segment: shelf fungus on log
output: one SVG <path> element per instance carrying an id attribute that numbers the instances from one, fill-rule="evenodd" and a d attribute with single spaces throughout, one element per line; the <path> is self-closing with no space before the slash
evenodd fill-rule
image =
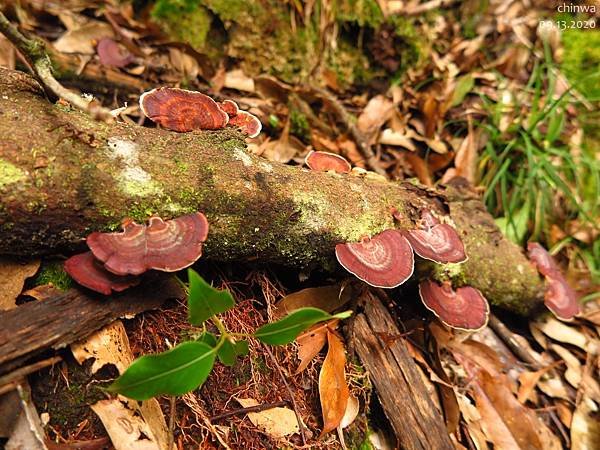
<path id="1" fill-rule="evenodd" d="M 211 97 L 199 92 L 175 88 L 161 87 L 142 93 L 139 101 L 142 112 L 153 121 L 170 130 L 180 132 L 187 132 L 195 130 L 215 130 L 224 128 L 229 120 L 229 116 Z"/>
<path id="2" fill-rule="evenodd" d="M 422 213 L 422 228 L 404 231 L 404 234 L 412 246 L 415 253 L 421 257 L 439 263 L 457 263 L 464 262 L 467 258 L 463 242 L 454 228 L 450 225 L 441 223 L 428 211 L 424 210 Z"/>
<path id="3" fill-rule="evenodd" d="M 350 164 L 346 159 L 339 155 L 332 153 L 320 151 L 310 151 L 305 158 L 305 163 L 311 170 L 321 172 L 333 171 L 337 173 L 350 173 L 352 168 Z"/>
<path id="4" fill-rule="evenodd" d="M 393 288 L 402 284 L 412 275 L 414 268 L 414 258 L 412 249 L 406 238 L 398 230 L 386 230 L 370 238 L 363 238 L 362 242 L 337 244 L 335 250 L 338 262 L 349 272 L 368 284 L 376 287 Z"/>
<path id="5" fill-rule="evenodd" d="M 251 138 L 257 137 L 259 135 L 262 128 L 262 124 L 258 118 L 252 114 L 246 111 L 239 110 L 235 115 L 230 115 L 229 120 L 227 126 L 239 128 L 241 132 Z"/>
<path id="6" fill-rule="evenodd" d="M 422 301 L 426 308 L 433 312 L 443 323 L 452 328 L 470 331 L 475 331 L 484 328 L 487 324 L 489 316 L 489 306 L 487 301 L 480 291 L 470 286 L 465 286 L 453 289 L 450 282 L 445 282 L 440 285 L 436 282 L 429 280 L 424 280 L 419 285 L 419 293 Z"/>
<path id="7" fill-rule="evenodd" d="M 140 225 L 129 219 L 123 220 L 123 231 L 111 233 L 94 232 L 87 237 L 87 243 L 94 256 L 104 263 L 104 267 L 111 272 L 118 275 L 138 275 L 150 269 L 171 272 L 177 271 L 189 266 L 199 259 L 202 254 L 202 247 L 208 233 L 208 223 L 205 216 L 201 213 L 195 213 L 164 221 L 159 217 L 151 217 L 148 226 Z"/>
<path id="8" fill-rule="evenodd" d="M 134 276 L 121 276 L 113 274 L 104 268 L 102 263 L 93 256 L 92 252 L 88 251 L 71 257 L 65 261 L 64 266 L 65 271 L 79 284 L 94 291 L 101 293 L 105 295 L 109 295 L 113 292 L 121 292 L 128 288 L 139 284 L 141 278 Z"/>
<path id="9" fill-rule="evenodd" d="M 578 295 L 575 291 L 568 283 L 551 254 L 538 243 L 531 242 L 527 244 L 528 255 L 530 260 L 537 269 L 540 274 L 544 276 L 546 283 L 546 289 L 544 295 L 544 304 L 556 317 L 562 320 L 571 320 L 581 312 Z"/>

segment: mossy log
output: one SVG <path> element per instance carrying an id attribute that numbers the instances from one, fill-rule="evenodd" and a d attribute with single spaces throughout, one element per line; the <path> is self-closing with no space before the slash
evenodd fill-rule
<path id="1" fill-rule="evenodd" d="M 206 247 L 207 256 L 217 260 L 256 261 L 305 268 L 335 269 L 334 248 L 336 243 L 356 240 L 392 227 L 413 227 L 422 208 L 430 208 L 454 223 L 463 238 L 469 258 L 464 264 L 443 266 L 419 263 L 416 276 L 432 276 L 438 279 L 452 278 L 455 284 L 470 284 L 480 289 L 493 304 L 527 315 L 540 303 L 543 291 L 542 282 L 519 248 L 505 239 L 474 193 L 458 185 L 429 189 L 410 182 L 387 182 L 360 176 L 310 172 L 305 169 L 274 163 L 248 153 L 241 135 L 234 131 L 178 133 L 120 123 L 102 124 L 82 113 L 48 102 L 36 82 L 26 74 L 0 68 L 0 254 L 22 256 L 64 254 L 84 247 L 84 239 L 93 230 L 117 230 L 123 217 L 131 217 L 142 222 L 154 213 L 166 218 L 201 210 L 207 215 L 211 227 Z M 394 223 L 390 208 L 396 208 L 402 216 L 402 223 Z"/>

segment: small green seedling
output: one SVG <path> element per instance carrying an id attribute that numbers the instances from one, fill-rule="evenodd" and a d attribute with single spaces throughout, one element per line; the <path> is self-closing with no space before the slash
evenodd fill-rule
<path id="1" fill-rule="evenodd" d="M 106 389 L 111 392 L 118 393 L 136 400 L 144 400 L 160 395 L 182 395 L 198 388 L 205 382 L 212 370 L 217 357 L 224 365 L 233 366 L 238 358 L 248 354 L 248 337 L 254 337 L 268 345 L 284 345 L 290 343 L 302 332 L 314 324 L 333 319 L 343 319 L 351 316 L 351 310 L 333 315 L 319 309 L 310 307 L 298 309 L 278 321 L 264 325 L 248 335 L 229 332 L 217 315 L 231 309 L 236 305 L 230 291 L 215 289 L 193 270 L 188 269 L 189 286 L 188 303 L 190 323 L 196 326 L 203 326 L 205 321 L 211 320 L 218 330 L 218 336 L 206 331 L 193 341 L 186 341 L 163 353 L 142 356 L 134 361 L 124 373 Z"/>

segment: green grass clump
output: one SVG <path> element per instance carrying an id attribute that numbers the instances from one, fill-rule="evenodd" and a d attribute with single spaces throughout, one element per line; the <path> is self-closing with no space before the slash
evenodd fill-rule
<path id="1" fill-rule="evenodd" d="M 58 262 L 45 263 L 34 281 L 35 285 L 43 285 L 50 284 L 59 289 L 65 291 L 73 286 L 73 281 L 64 269 L 62 263 Z"/>
<path id="2" fill-rule="evenodd" d="M 201 50 L 205 45 L 207 36 L 211 26 L 212 20 L 212 16 L 209 11 L 201 5 L 199 0 L 158 0 L 152 9 L 151 14 L 153 18 L 159 23 L 164 30 L 172 39 L 187 43 L 197 50 Z"/>
<path id="3" fill-rule="evenodd" d="M 518 96 L 508 103 L 485 101 L 491 113 L 491 120 L 482 126 L 487 132 L 488 140 L 479 160 L 480 183 L 485 187 L 484 201 L 488 209 L 497 219 L 498 224 L 509 238 L 518 243 L 528 240 L 551 242 L 549 234 L 553 223 L 566 230 L 567 224 L 573 221 L 592 227 L 599 226 L 594 222 L 599 210 L 600 188 L 600 163 L 591 152 L 568 141 L 573 131 L 568 129 L 566 108 L 577 103 L 569 91 L 557 95 L 556 90 L 556 72 L 547 50 L 545 62 L 536 63 L 522 97 Z M 508 124 L 501 122 L 507 118 L 513 119 Z M 519 104 L 519 98 L 523 98 L 523 104 Z"/>

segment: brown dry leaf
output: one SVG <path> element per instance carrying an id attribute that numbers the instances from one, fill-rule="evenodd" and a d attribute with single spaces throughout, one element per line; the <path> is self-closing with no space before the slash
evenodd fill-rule
<path id="1" fill-rule="evenodd" d="M 223 82 L 224 87 L 238 90 L 248 92 L 255 92 L 255 87 L 254 80 L 246 75 L 241 69 L 237 69 L 225 73 L 224 84 Z"/>
<path id="2" fill-rule="evenodd" d="M 518 449 L 522 448 L 539 449 L 561 449 L 558 438 L 551 433 L 533 411 L 522 405 L 513 394 L 505 375 L 493 376 L 489 373 L 458 352 L 454 352 L 455 356 L 467 373 L 471 380 L 470 386 L 479 411 L 482 417 L 482 427 L 488 438 L 496 447 L 503 449 Z"/>
<path id="3" fill-rule="evenodd" d="M 600 413 L 600 409 L 596 403 L 587 396 L 583 396 L 573 415 L 573 419 L 571 425 L 571 448 L 575 450 L 597 450 L 600 442 L 600 421 L 598 417 Z"/>
<path id="4" fill-rule="evenodd" d="M 128 338 L 122 321 L 118 320 L 105 327 L 83 340 L 71 345 L 71 349 L 74 356 L 78 363 L 81 364 L 88 359 L 93 358 L 94 361 L 91 367 L 91 374 L 95 373 L 107 364 L 114 364 L 120 373 L 123 373 L 133 360 L 133 356 L 129 344 Z"/>
<path id="5" fill-rule="evenodd" d="M 425 119 L 425 136 L 428 138 L 433 138 L 438 125 L 438 123 L 441 117 L 440 104 L 433 93 L 429 92 L 430 93 L 425 94 L 425 98 L 421 109 Z"/>
<path id="6" fill-rule="evenodd" d="M 11 43 L 2 35 L 0 35 L 0 65 L 8 68 L 14 70 L 15 66 L 15 59 L 16 57 L 15 50 Z"/>
<path id="7" fill-rule="evenodd" d="M 284 316 L 299 308 L 308 307 L 315 307 L 330 313 L 340 308 L 349 302 L 352 296 L 351 287 L 340 284 L 311 288 L 307 288 L 288 295 L 275 304 L 274 318 L 279 318 Z"/>
<path id="8" fill-rule="evenodd" d="M 306 147 L 299 139 L 289 134 L 290 125 L 290 121 L 288 120 L 283 130 L 279 139 L 271 140 L 261 145 L 262 151 L 261 155 L 271 161 L 287 163 L 298 154 L 304 153 Z"/>
<path id="9" fill-rule="evenodd" d="M 166 450 L 168 446 L 168 429 L 157 399 L 145 400 L 139 408 L 136 401 L 120 397 L 99 401 L 90 407 L 101 420 L 116 450 Z"/>
<path id="10" fill-rule="evenodd" d="M 301 334 L 296 339 L 298 346 L 298 356 L 300 363 L 294 374 L 297 374 L 303 371 L 324 346 L 326 341 L 327 335 L 328 325 L 326 322 L 321 324 L 317 324 Z M 332 329 L 334 329 L 337 324 L 338 319 L 334 320 L 336 324 Z"/>
<path id="11" fill-rule="evenodd" d="M 399 146 L 411 151 L 415 152 L 417 149 L 411 138 L 414 133 L 412 130 L 409 130 L 405 133 L 399 131 L 395 131 L 390 128 L 386 128 L 381 132 L 379 139 L 379 143 L 382 144 L 395 146 Z"/>
<path id="12" fill-rule="evenodd" d="M 298 422 L 294 411 L 288 408 L 282 407 L 276 407 L 264 411 L 248 413 L 248 417 L 255 426 L 261 429 L 267 434 L 275 439 L 279 439 L 286 436 L 294 434 L 299 432 Z M 243 407 L 257 406 L 260 403 L 251 398 L 235 398 Z"/>
<path id="13" fill-rule="evenodd" d="M 457 401 L 462 417 L 466 423 L 467 430 L 470 437 L 478 450 L 486 450 L 489 448 L 486 437 L 482 429 L 482 417 L 478 409 L 473 404 L 469 398 L 457 391 L 456 396 Z"/>
<path id="14" fill-rule="evenodd" d="M 40 264 L 40 260 L 35 260 L 24 263 L 4 258 L 0 258 L 0 310 L 6 310 L 16 307 L 15 300 L 21 292 L 26 279 L 32 276 L 38 271 Z"/>
<path id="15" fill-rule="evenodd" d="M 31 297 L 39 301 L 42 301 L 47 299 L 62 292 L 59 288 L 55 287 L 52 283 L 47 283 L 49 284 L 40 285 L 22 292 L 22 295 Z"/>
<path id="16" fill-rule="evenodd" d="M 53 45 L 56 50 L 63 53 L 76 53 L 88 55 L 95 55 L 95 43 L 104 37 L 114 37 L 114 33 L 112 28 L 108 23 L 96 21 L 91 21 L 79 27 L 65 32 L 60 38 L 55 41 Z"/>
<path id="17" fill-rule="evenodd" d="M 554 318 L 549 318 L 529 324 L 531 328 L 536 328 L 547 336 L 557 341 L 573 345 L 585 351 L 587 350 L 588 340 L 585 335 L 574 327 L 565 324 Z"/>
<path id="18" fill-rule="evenodd" d="M 560 363 L 560 361 L 536 371 L 532 372 L 524 372 L 519 375 L 519 380 L 520 386 L 518 390 L 517 398 L 520 403 L 525 404 L 529 399 L 540 379 L 551 369 Z"/>
<path id="19" fill-rule="evenodd" d="M 328 351 L 319 375 L 319 392 L 324 424 L 321 436 L 337 428 L 345 414 L 349 396 L 349 389 L 345 377 L 345 366 L 346 360 L 343 342 L 332 331 L 327 331 Z"/>
<path id="20" fill-rule="evenodd" d="M 378 95 L 370 99 L 357 120 L 357 128 L 366 136 L 368 140 L 372 140 L 384 123 L 391 118 L 394 108 L 392 101 L 382 95 Z"/>
<path id="21" fill-rule="evenodd" d="M 426 162 L 420 157 L 416 153 L 408 152 L 404 152 L 404 156 L 410 165 L 412 169 L 421 183 L 432 188 L 433 182 L 429 168 Z"/>
<path id="22" fill-rule="evenodd" d="M 460 176 L 468 180 L 471 184 L 475 185 L 476 181 L 477 167 L 479 133 L 473 130 L 471 119 L 469 117 L 468 122 L 468 133 L 456 153 L 454 161 L 455 168 L 456 170 L 455 175 Z"/>
<path id="23" fill-rule="evenodd" d="M 186 79 L 195 79 L 199 75 L 200 71 L 200 67 L 197 60 L 193 57 L 186 53 L 176 48 L 170 47 L 169 50 L 169 59 L 173 67 L 179 71 L 180 73 L 184 75 Z"/>
<path id="24" fill-rule="evenodd" d="M 338 138 L 336 142 L 342 154 L 346 159 L 350 161 L 351 165 L 360 167 L 364 167 L 365 165 L 364 157 L 358 150 L 356 143 L 345 136 Z"/>

